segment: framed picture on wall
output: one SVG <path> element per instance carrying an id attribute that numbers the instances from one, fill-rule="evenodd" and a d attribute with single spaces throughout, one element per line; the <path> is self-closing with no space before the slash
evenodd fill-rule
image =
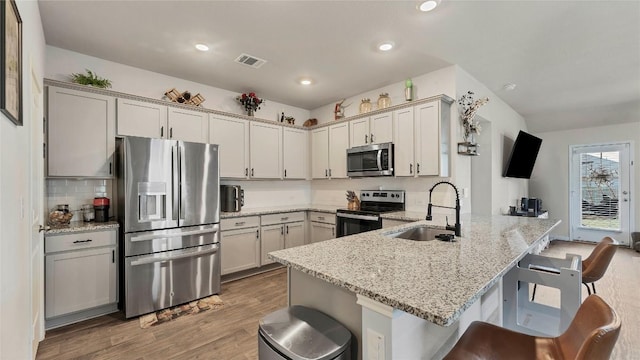
<path id="1" fill-rule="evenodd" d="M 1 37 L 0 52 L 1 61 L 0 64 L 0 111 L 6 115 L 13 122 L 19 126 L 23 126 L 22 95 L 22 21 L 16 4 L 14 0 L 2 0 L 0 3 L 0 33 Z"/>

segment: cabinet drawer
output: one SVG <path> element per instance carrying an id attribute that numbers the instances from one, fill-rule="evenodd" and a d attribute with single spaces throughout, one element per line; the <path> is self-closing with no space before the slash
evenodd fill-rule
<path id="1" fill-rule="evenodd" d="M 117 234 L 115 230 L 110 230 L 106 231 L 101 231 L 77 233 L 61 235 L 48 235 L 45 239 L 45 253 L 49 254 L 50 253 L 73 250 L 93 248 L 105 246 L 115 246 L 117 243 Z"/>
<path id="2" fill-rule="evenodd" d="M 252 216 L 248 217 L 243 217 L 233 218 L 221 219 L 220 223 L 221 227 L 221 230 L 228 230 L 245 228 L 250 227 L 256 227 L 260 226 L 260 217 L 256 216 Z"/>
<path id="3" fill-rule="evenodd" d="M 261 216 L 261 223 L 264 227 L 264 225 L 268 225 L 286 223 L 300 221 L 305 221 L 305 212 L 292 212 L 290 213 L 284 213 L 265 215 Z"/>
<path id="4" fill-rule="evenodd" d="M 335 224 L 335 214 L 329 213 L 318 212 L 312 211 L 309 216 L 310 216 L 310 221 L 325 223 L 330 224 Z"/>

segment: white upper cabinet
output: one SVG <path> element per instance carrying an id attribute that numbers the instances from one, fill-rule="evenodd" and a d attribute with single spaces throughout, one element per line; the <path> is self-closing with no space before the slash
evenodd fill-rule
<path id="1" fill-rule="evenodd" d="M 203 143 L 207 143 L 208 139 L 208 127 L 209 123 L 208 114 L 203 112 L 187 110 L 185 109 L 169 107 L 168 114 L 168 139 Z"/>
<path id="2" fill-rule="evenodd" d="M 329 129 L 329 177 L 334 178 L 347 178 L 347 160 L 346 151 L 349 147 L 349 127 L 347 123 L 343 123 L 330 126 Z"/>
<path id="3" fill-rule="evenodd" d="M 228 117 L 221 115 L 210 114 L 209 123 L 209 143 L 219 144 L 219 166 L 221 178 L 230 178 L 243 179 L 248 178 L 249 172 L 249 121 L 242 119 Z"/>
<path id="4" fill-rule="evenodd" d="M 414 155 L 415 151 L 414 142 L 414 109 L 410 107 L 394 111 L 393 115 L 394 119 L 394 170 L 395 176 L 409 176 L 413 177 L 415 174 L 415 164 Z"/>
<path id="5" fill-rule="evenodd" d="M 385 113 L 371 116 L 369 121 L 370 133 L 369 142 L 374 144 L 381 143 L 387 143 L 393 141 L 393 129 L 392 112 L 387 112 Z"/>
<path id="6" fill-rule="evenodd" d="M 370 117 L 353 120 L 349 122 L 350 132 L 350 143 L 351 147 L 382 143 L 393 142 L 393 129 L 392 112 L 386 112 L 384 113 L 375 115 Z"/>
<path id="7" fill-rule="evenodd" d="M 284 179 L 306 179 L 308 176 L 308 165 L 309 161 L 308 150 L 309 146 L 308 141 L 309 136 L 307 130 L 283 127 L 283 175 Z"/>
<path id="8" fill-rule="evenodd" d="M 47 134 L 47 176 L 76 177 L 113 177 L 113 155 L 115 148 L 115 98 L 86 92 L 53 87 L 48 87 Z"/>
<path id="9" fill-rule="evenodd" d="M 250 161 L 251 167 L 249 174 L 251 178 L 272 179 L 280 179 L 282 176 L 281 166 L 282 152 L 282 127 L 278 125 L 273 125 L 260 122 L 250 122 Z"/>
<path id="10" fill-rule="evenodd" d="M 312 179 L 321 179 L 328 178 L 329 162 L 329 127 L 322 127 L 324 128 L 315 129 L 311 131 L 312 158 L 311 175 Z"/>
<path id="11" fill-rule="evenodd" d="M 416 166 L 415 171 L 417 176 L 438 176 L 445 177 L 449 176 L 449 115 L 449 105 L 443 106 L 441 101 L 435 101 L 419 105 L 414 107 L 415 145 L 415 158 Z"/>
<path id="12" fill-rule="evenodd" d="M 369 118 L 361 118 L 349 122 L 350 139 L 350 143 L 352 147 L 367 145 L 370 143 L 369 139 L 370 135 L 369 128 Z"/>
<path id="13" fill-rule="evenodd" d="M 154 138 L 167 138 L 168 129 L 167 124 L 167 117 L 168 107 L 163 105 L 120 98 L 117 98 L 117 136 L 134 136 Z"/>

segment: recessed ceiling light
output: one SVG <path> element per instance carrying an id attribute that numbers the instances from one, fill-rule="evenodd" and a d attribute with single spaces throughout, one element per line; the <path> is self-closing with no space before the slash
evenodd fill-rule
<path id="1" fill-rule="evenodd" d="M 428 1 L 424 1 L 418 5 L 418 9 L 423 12 L 428 12 L 433 10 L 440 4 L 440 0 L 426 0 Z"/>
<path id="2" fill-rule="evenodd" d="M 516 88 L 516 84 L 512 83 L 508 83 L 504 85 L 503 88 L 506 91 L 511 91 L 515 89 Z"/>
<path id="3" fill-rule="evenodd" d="M 392 42 L 382 42 L 378 47 L 379 50 L 382 51 L 388 51 L 394 48 L 394 43 Z"/>
<path id="4" fill-rule="evenodd" d="M 305 78 L 300 80 L 300 84 L 305 85 L 310 85 L 312 84 L 312 80 L 311 79 L 307 79 Z"/>
<path id="5" fill-rule="evenodd" d="M 195 48 L 200 51 L 207 51 L 209 50 L 209 46 L 200 43 L 195 45 Z"/>

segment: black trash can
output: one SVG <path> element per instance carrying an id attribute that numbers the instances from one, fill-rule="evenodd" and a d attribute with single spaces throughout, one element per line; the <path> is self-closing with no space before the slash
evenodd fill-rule
<path id="1" fill-rule="evenodd" d="M 258 339 L 259 345 L 259 360 L 351 360 L 351 332 L 340 323 L 323 313 L 303 306 L 296 305 L 278 310 L 265 316 L 259 323 Z"/>

